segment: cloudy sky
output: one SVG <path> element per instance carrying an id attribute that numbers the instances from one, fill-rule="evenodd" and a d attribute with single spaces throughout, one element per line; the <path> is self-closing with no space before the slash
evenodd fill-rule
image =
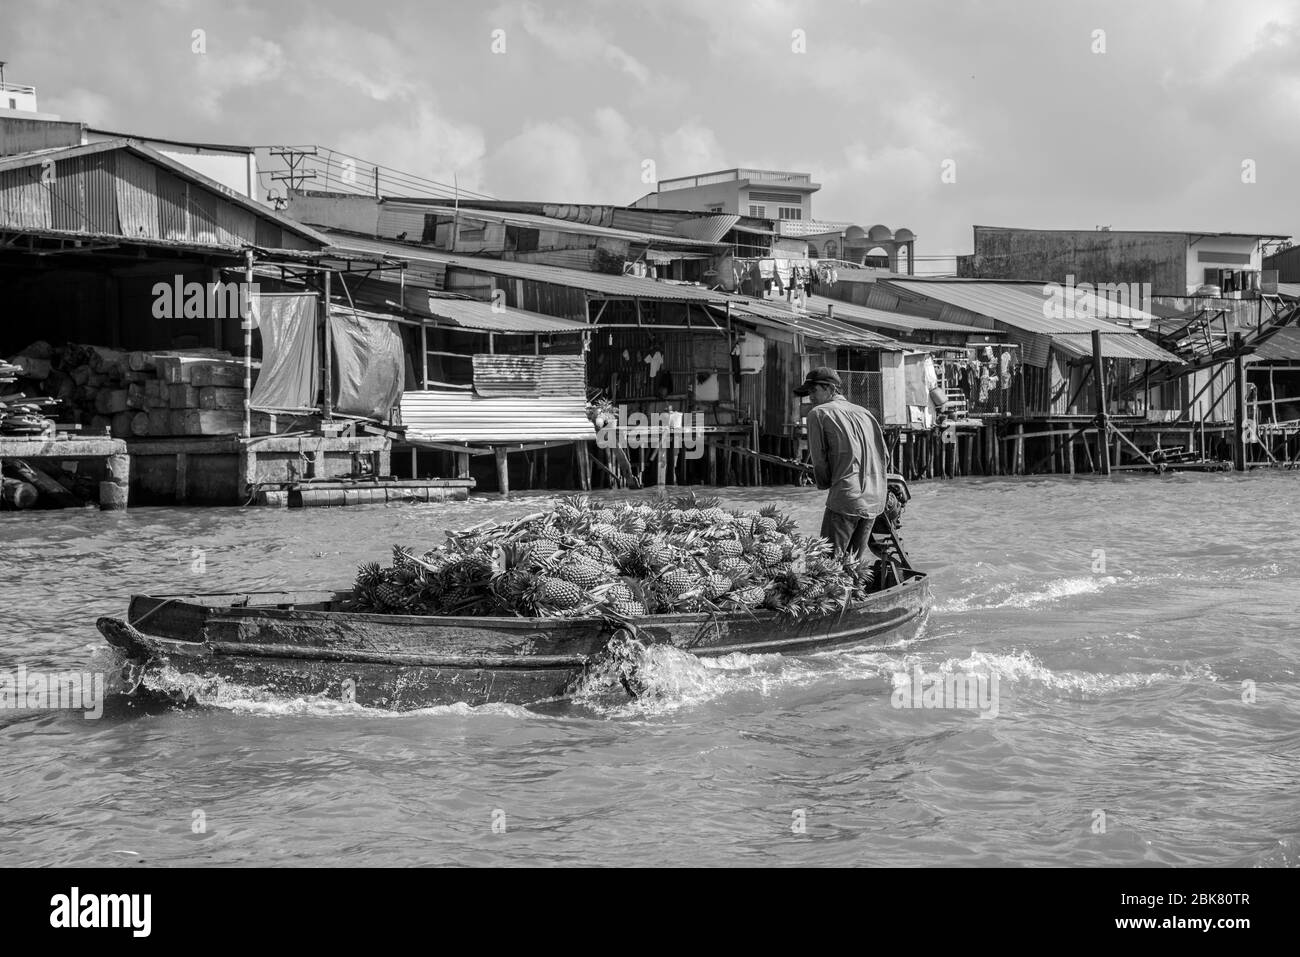
<path id="1" fill-rule="evenodd" d="M 808 171 L 824 186 L 814 199 L 815 217 L 914 229 L 922 272 L 952 269 L 941 257 L 971 251 L 971 224 L 1047 227 L 1186 228 L 1300 234 L 1300 5 L 1291 0 L 1121 0 L 970 0 L 747 0 L 557 0 L 508 2 L 148 0 L 36 0 L 6 7 L 0 47 L 8 81 L 37 86 L 41 109 L 110 129 L 164 137 L 250 144 L 318 143 L 409 172 L 509 199 L 628 203 L 650 189 L 641 180 L 647 159 L 662 178 L 741 165 Z M 194 52 L 199 29 L 207 52 Z"/>

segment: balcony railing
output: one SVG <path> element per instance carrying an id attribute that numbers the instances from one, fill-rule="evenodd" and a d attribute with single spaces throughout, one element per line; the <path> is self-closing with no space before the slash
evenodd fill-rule
<path id="1" fill-rule="evenodd" d="M 6 82 L 0 82 L 0 92 L 32 95 L 36 95 L 36 88 L 32 86 L 19 85 Z"/>

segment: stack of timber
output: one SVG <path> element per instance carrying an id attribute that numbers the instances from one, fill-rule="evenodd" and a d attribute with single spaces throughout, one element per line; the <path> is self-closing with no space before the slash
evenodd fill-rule
<path id="1" fill-rule="evenodd" d="M 12 361 L 21 370 L 15 377 L 28 393 L 37 392 L 62 401 L 85 434 L 119 437 L 196 436 L 230 434 L 243 431 L 245 361 L 226 352 L 209 349 L 174 351 L 127 351 L 91 345 L 69 344 L 59 347 L 35 342 Z"/>

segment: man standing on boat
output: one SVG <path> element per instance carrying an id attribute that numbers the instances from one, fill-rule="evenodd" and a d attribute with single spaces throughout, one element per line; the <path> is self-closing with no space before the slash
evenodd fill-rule
<path id="1" fill-rule="evenodd" d="M 867 559 L 869 537 L 874 524 L 884 511 L 886 503 L 888 458 L 880 425 L 867 409 L 849 402 L 842 392 L 842 382 L 836 371 L 828 367 L 818 367 L 809 372 L 803 384 L 794 390 L 795 395 L 809 398 L 813 406 L 806 415 L 809 449 L 817 488 L 829 491 L 820 534 L 836 548 L 862 560 Z"/>

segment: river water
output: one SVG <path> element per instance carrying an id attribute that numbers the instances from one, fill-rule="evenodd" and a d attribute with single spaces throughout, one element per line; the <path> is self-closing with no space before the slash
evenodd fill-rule
<path id="1" fill-rule="evenodd" d="M 202 708 L 140 711 L 112 695 L 98 721 L 70 711 L 0 711 L 0 865 L 408 864 L 1225 865 L 1296 866 L 1300 861 L 1300 535 L 1296 535 L 1300 480 L 1290 473 L 916 483 L 904 527 L 915 563 L 932 572 L 935 604 L 919 638 L 900 647 L 795 656 L 734 657 L 706 664 L 683 654 L 658 655 L 646 666 L 652 692 L 640 700 L 593 691 L 569 705 L 444 707 L 399 716 L 327 700 L 288 700 L 241 688 L 216 691 Z M 264 509 L 136 509 L 127 513 L 60 512 L 0 514 L 0 669 L 111 671 L 118 662 L 93 629 L 97 615 L 122 615 L 129 593 L 346 586 L 359 560 L 387 560 L 392 543 L 439 542 L 445 529 L 529 513 L 544 500 L 528 495 L 503 503 L 488 495 L 469 503 L 284 511 Z M 984 707 L 928 708 L 907 690 L 950 674 L 977 676 L 990 693 Z M 822 495 L 810 489 L 727 490 L 728 506 L 782 502 L 809 533 L 818 529 Z"/>

